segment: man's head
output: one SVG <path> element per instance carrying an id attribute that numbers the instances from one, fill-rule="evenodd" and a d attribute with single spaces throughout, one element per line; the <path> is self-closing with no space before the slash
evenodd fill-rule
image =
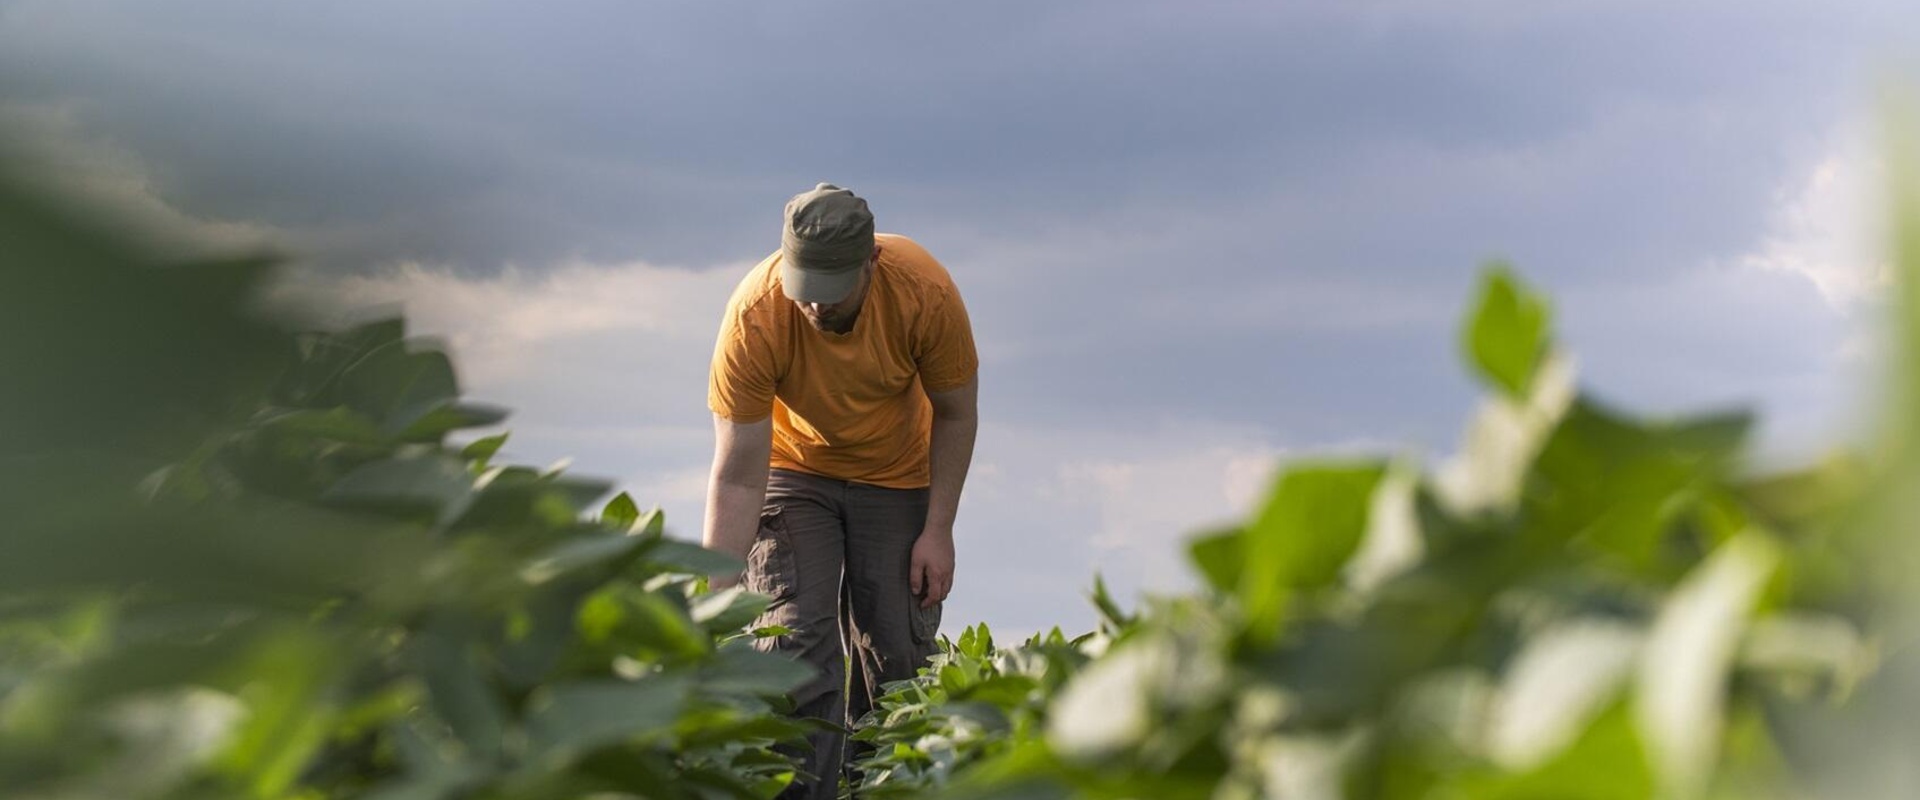
<path id="1" fill-rule="evenodd" d="M 852 292 L 872 254 L 874 243 L 874 220 L 865 201 L 848 190 L 822 182 L 813 189 L 793 196 L 786 205 L 782 245 L 782 279 L 785 295 L 798 302 L 830 304 L 843 300 Z"/>
<path id="2" fill-rule="evenodd" d="M 871 263 L 877 254 L 873 217 L 865 201 L 848 190 L 823 182 L 811 190 L 794 196 L 786 205 L 782 245 L 781 276 L 784 294 L 796 303 L 813 324 L 826 330 L 849 327 L 864 295 Z"/>

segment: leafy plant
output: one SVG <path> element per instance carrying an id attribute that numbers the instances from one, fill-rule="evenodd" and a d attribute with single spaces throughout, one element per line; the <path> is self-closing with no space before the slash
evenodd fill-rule
<path id="1" fill-rule="evenodd" d="M 1462 335 L 1468 361 L 1491 388 L 1456 460 L 1430 472 L 1390 460 L 1297 463 L 1281 470 L 1264 505 L 1243 526 L 1195 538 L 1189 551 L 1204 590 L 1190 596 L 1155 599 L 1127 616 L 1096 586 L 1103 632 L 1074 648 L 1058 636 L 999 652 L 974 628 L 918 679 L 895 686 L 857 736 L 884 746 L 868 763 L 867 785 L 962 797 L 1690 798 L 1795 796 L 1793 733 L 1780 708 L 1844 702 L 1874 664 L 1869 598 L 1844 578 L 1862 567 L 1857 552 L 1836 546 L 1836 513 L 1856 483 L 1849 461 L 1756 481 L 1739 474 L 1748 417 L 1726 412 L 1672 420 L 1634 419 L 1575 389 L 1568 359 L 1551 344 L 1545 300 L 1500 266 L 1489 271 Z M 1046 662 L 1040 675 L 1066 680 L 1044 690 L 1020 665 Z"/>
<path id="2" fill-rule="evenodd" d="M 754 650 L 744 629 L 768 600 L 742 591 L 705 592 L 703 575 L 739 569 L 734 560 L 664 536 L 659 512 L 643 513 L 624 492 L 601 506 L 607 483 L 497 462 L 504 433 L 455 446 L 448 434 L 501 422 L 503 410 L 463 401 L 448 356 L 389 318 L 334 332 L 298 331 L 254 304 L 269 261 L 152 266 L 124 238 L 0 182 L 0 229 L 11 250 L 4 291 L 7 438 L 0 440 L 0 505 L 8 514 L 0 591 L 0 796 L 28 798 L 365 798 L 770 797 L 792 779 L 794 765 L 770 746 L 801 741 L 805 726 L 775 714 L 779 698 L 810 675 L 800 664 Z"/>

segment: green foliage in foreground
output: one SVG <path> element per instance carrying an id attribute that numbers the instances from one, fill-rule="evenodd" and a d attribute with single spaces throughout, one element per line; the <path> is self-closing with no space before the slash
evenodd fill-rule
<path id="1" fill-rule="evenodd" d="M 6 509 L 0 572 L 0 795 L 9 798 L 195 798 L 769 798 L 792 779 L 793 764 L 769 745 L 800 740 L 804 728 L 775 714 L 772 701 L 809 677 L 805 667 L 752 649 L 743 628 L 766 606 L 764 596 L 696 591 L 703 575 L 739 569 L 733 560 L 663 536 L 659 512 L 642 513 L 625 493 L 598 507 L 609 486 L 559 473 L 493 463 L 503 435 L 452 447 L 449 432 L 499 422 L 502 411 L 462 402 L 449 359 L 390 319 L 331 333 L 294 333 L 252 308 L 265 262 L 152 266 L 109 231 L 91 230 L 0 184 L 0 236 L 9 258 L 1 294 L 7 386 L 0 393 L 0 509 Z"/>
<path id="2" fill-rule="evenodd" d="M 983 627 L 970 630 L 918 679 L 894 686 L 857 735 L 882 744 L 862 778 L 876 796 L 1159 798 L 1753 798 L 1805 796 L 1809 782 L 1795 714 L 1843 704 L 1874 664 L 1872 589 L 1839 521 L 1861 486 L 1857 466 L 1846 462 L 1759 480 L 1742 477 L 1739 458 L 1750 420 L 1734 412 L 1660 421 L 1631 417 L 1575 390 L 1567 359 L 1551 346 L 1546 302 L 1500 268 L 1489 272 L 1464 330 L 1467 360 L 1492 389 L 1455 461 L 1429 473 L 1390 460 L 1297 463 L 1280 472 L 1264 505 L 1243 525 L 1194 539 L 1190 555 L 1202 592 L 1154 600 L 1128 617 L 1096 586 L 1104 629 L 1069 644 L 1057 635 L 998 650 Z"/>

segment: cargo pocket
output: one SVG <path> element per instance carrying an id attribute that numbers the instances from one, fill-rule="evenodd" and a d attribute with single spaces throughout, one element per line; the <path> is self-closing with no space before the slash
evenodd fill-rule
<path id="1" fill-rule="evenodd" d="M 747 565 L 743 585 L 750 591 L 770 596 L 775 606 L 784 604 L 793 598 L 796 591 L 795 558 L 783 519 L 778 509 L 762 513 L 756 539 L 746 557 Z"/>
<path id="2" fill-rule="evenodd" d="M 937 642 L 943 607 L 943 603 L 937 603 L 929 608 L 922 608 L 919 599 L 910 597 L 911 609 L 912 632 L 915 643 L 926 655 L 937 651 Z"/>

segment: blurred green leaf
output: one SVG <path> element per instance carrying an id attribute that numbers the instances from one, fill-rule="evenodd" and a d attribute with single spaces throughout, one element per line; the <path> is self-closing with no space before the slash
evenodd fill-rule
<path id="1" fill-rule="evenodd" d="M 389 440 L 371 421 L 344 406 L 325 409 L 306 409 L 278 410 L 258 423 L 263 426 L 294 434 L 362 444 L 382 444 Z"/>
<path id="2" fill-rule="evenodd" d="M 638 554 L 645 540 L 627 535 L 596 532 L 576 535 L 551 548 L 521 570 L 521 576 L 531 584 L 541 584 L 561 576 L 572 574 L 584 568 L 599 565 L 617 567 L 630 557 Z"/>
<path id="3" fill-rule="evenodd" d="M 477 473 L 484 472 L 491 460 L 509 438 L 509 433 L 501 433 L 476 440 L 463 447 L 460 453 L 461 457 L 473 463 L 471 469 Z"/>
<path id="4" fill-rule="evenodd" d="M 234 680 L 247 714 L 219 763 L 224 771 L 242 778 L 259 797 L 281 797 L 292 787 L 325 740 L 338 709 L 330 698 L 343 661 L 342 653 L 309 636 L 291 633 L 267 638 L 249 658 L 238 665 L 241 675 Z"/>
<path id="5" fill-rule="evenodd" d="M 1670 596 L 1653 625 L 1640 662 L 1636 716 L 1657 766 L 1664 795 L 1677 798 L 1700 797 L 1707 790 L 1720 745 L 1727 678 L 1736 652 L 1759 594 L 1777 567 L 1780 555 L 1778 547 L 1758 534 L 1745 534 L 1724 544 Z"/>
<path id="6" fill-rule="evenodd" d="M 456 625 L 417 634 L 412 643 L 419 670 L 429 691 L 430 707 L 450 728 L 473 757 L 483 761 L 496 758 L 501 751 L 508 723 L 507 712 L 478 659 L 478 643 L 467 638 L 460 625 Z"/>
<path id="7" fill-rule="evenodd" d="M 706 576 L 735 574 L 745 568 L 744 562 L 729 555 L 704 548 L 696 544 L 672 539 L 661 539 L 649 549 L 646 556 L 647 560 L 656 566 L 681 573 Z"/>
<path id="8" fill-rule="evenodd" d="M 1189 557 L 1208 586 L 1217 592 L 1228 593 L 1236 591 L 1241 586 L 1244 563 L 1243 533 L 1238 528 L 1224 531 L 1202 534 L 1191 539 L 1189 543 Z"/>
<path id="9" fill-rule="evenodd" d="M 770 604 L 771 598 L 765 595 L 748 592 L 742 587 L 736 586 L 724 590 L 696 597 L 691 608 L 691 615 L 694 621 L 701 624 L 710 632 L 718 634 L 736 631 L 758 618 Z"/>
<path id="10" fill-rule="evenodd" d="M 482 404 L 454 402 L 437 405 L 405 426 L 398 434 L 400 440 L 418 442 L 440 442 L 446 433 L 460 429 L 495 425 L 505 420 L 510 414 L 505 408 Z"/>
<path id="11" fill-rule="evenodd" d="M 441 525 L 460 517 L 475 501 L 474 480 L 461 460 L 442 454 L 425 454 L 391 458 L 364 465 L 343 477 L 321 495 L 321 500 L 344 506 L 411 515 L 423 515 Z"/>
<path id="12" fill-rule="evenodd" d="M 692 683 L 684 676 L 660 675 L 629 682 L 603 681 L 559 683 L 542 689 L 530 702 L 527 725 L 532 747 L 545 759 L 568 758 L 590 749 L 639 737 L 661 739 L 671 735 L 671 728 L 685 704 Z"/>
<path id="13" fill-rule="evenodd" d="M 1552 435 L 1536 462 L 1525 503 L 1536 535 L 1544 537 L 1578 537 L 1639 567 L 1652 567 L 1662 554 L 1663 536 L 1679 516 L 1704 497 L 1707 488 L 1727 477 L 1752 420 L 1744 413 L 1717 414 L 1670 423 L 1642 424 L 1620 417 L 1585 399 L 1576 403 Z"/>
<path id="14" fill-rule="evenodd" d="M 1494 264 L 1484 272 L 1478 298 L 1463 332 L 1463 344 L 1469 360 L 1482 375 L 1510 398 L 1521 401 L 1529 392 L 1534 374 L 1547 349 L 1549 312 L 1546 301 L 1521 283 L 1506 264 Z"/>
<path id="15" fill-rule="evenodd" d="M 1542 765 L 1529 771 L 1504 775 L 1484 774 L 1464 778 L 1451 796 L 1490 800 L 1622 800 L 1659 797 L 1642 741 L 1638 738 L 1627 703 L 1617 703 L 1596 717 L 1569 747 Z"/>
<path id="16" fill-rule="evenodd" d="M 779 654 L 761 652 L 747 647 L 729 646 L 718 649 L 713 659 L 699 672 L 698 681 L 702 689 L 711 692 L 759 694 L 780 694 L 792 691 L 816 675 L 816 670 L 809 665 Z"/>
<path id="17" fill-rule="evenodd" d="M 1126 629 L 1132 622 L 1113 600 L 1101 576 L 1096 573 L 1092 592 L 1090 598 L 1100 614 L 1102 626 L 1111 632 L 1117 632 Z"/>
<path id="18" fill-rule="evenodd" d="M 1339 580 L 1340 569 L 1357 548 L 1366 530 L 1372 493 L 1386 471 L 1383 463 L 1352 465 L 1319 465 L 1294 467 L 1281 474 L 1263 509 L 1242 535 L 1245 553 L 1239 593 L 1250 627 L 1256 637 L 1274 637 L 1291 592 L 1328 586 Z"/>
<path id="19" fill-rule="evenodd" d="M 392 341 L 375 348 L 343 370 L 339 378 L 339 395 L 349 407 L 375 421 L 386 435 L 398 436 L 434 411 L 457 400 L 459 392 L 451 364 L 445 354 L 436 349 L 415 349 L 405 341 Z"/>
<path id="20" fill-rule="evenodd" d="M 640 517 L 640 510 L 629 494 L 623 490 L 604 506 L 601 513 L 601 521 L 611 527 L 624 532 L 631 530 Z"/>

